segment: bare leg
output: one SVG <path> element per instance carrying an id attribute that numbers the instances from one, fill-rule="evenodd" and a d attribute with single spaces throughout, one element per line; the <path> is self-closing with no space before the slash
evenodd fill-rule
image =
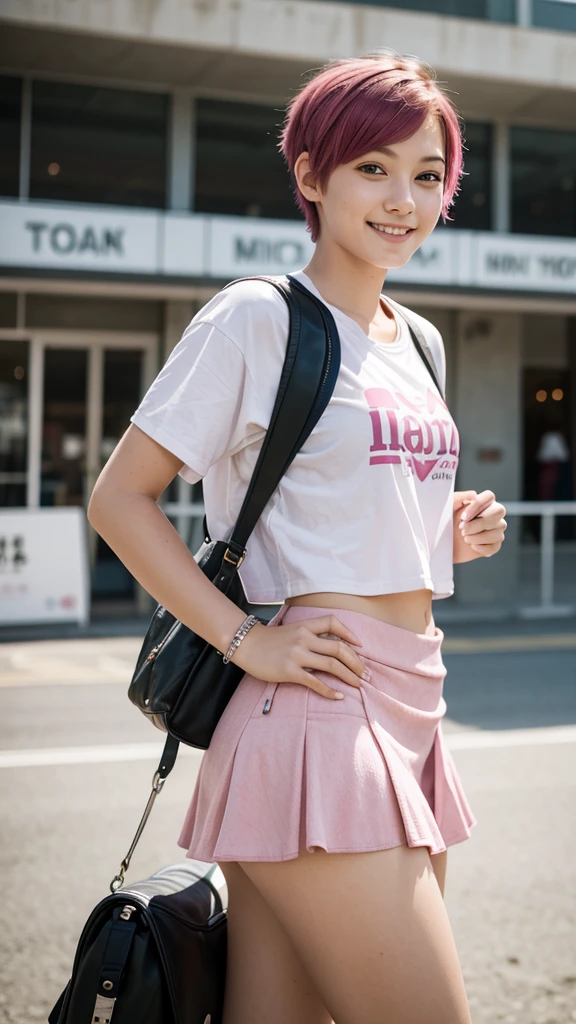
<path id="1" fill-rule="evenodd" d="M 287 933 L 319 996 L 337 1024 L 451 1024 L 472 1024 L 460 965 L 444 903 L 426 848 L 411 849 L 405 845 L 385 851 L 347 854 L 328 854 L 320 850 L 283 862 L 242 862 L 242 867 Z M 233 1017 L 238 1024 L 261 1024 L 260 1017 Z M 299 1024 L 298 1018 L 283 1017 L 282 1022 Z"/>
<path id="2" fill-rule="evenodd" d="M 447 866 L 447 850 L 442 853 L 430 856 L 430 859 L 443 899 L 445 894 L 445 886 Z"/>
<path id="3" fill-rule="evenodd" d="M 236 862 L 221 862 L 220 866 L 225 876 L 228 889 L 228 948 L 226 986 L 223 1024 L 333 1024 L 331 1016 L 323 1005 L 288 936 L 257 889 Z"/>

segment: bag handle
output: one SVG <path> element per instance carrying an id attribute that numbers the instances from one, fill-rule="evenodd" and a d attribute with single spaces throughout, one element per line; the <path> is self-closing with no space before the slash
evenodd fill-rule
<path id="1" fill-rule="evenodd" d="M 164 748 L 157 768 L 153 776 L 151 792 L 141 819 L 127 854 L 122 861 L 118 872 L 110 882 L 110 892 L 114 893 L 123 886 L 125 875 L 129 867 L 131 859 L 152 810 L 153 805 L 175 763 L 180 743 L 176 738 L 169 734 L 165 742 Z"/>

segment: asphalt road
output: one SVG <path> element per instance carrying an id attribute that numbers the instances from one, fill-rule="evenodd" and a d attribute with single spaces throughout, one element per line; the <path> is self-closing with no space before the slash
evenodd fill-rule
<path id="1" fill-rule="evenodd" d="M 574 623 L 445 628 L 446 696 L 449 712 L 443 728 L 479 823 L 469 841 L 449 849 L 446 901 L 462 962 L 474 1023 L 565 1024 L 576 1020 L 576 636 Z M 111 638 L 0 644 L 0 863 L 2 887 L 0 902 L 0 1023 L 28 1024 L 45 1018 L 68 977 L 80 929 L 93 906 L 108 890 L 108 885 L 128 847 L 146 800 L 162 738 L 127 701 L 126 688 L 140 640 L 115 636 Z M 129 878 L 133 881 L 184 857 L 176 842 L 202 754 L 187 750 L 167 781 L 133 860 Z"/>

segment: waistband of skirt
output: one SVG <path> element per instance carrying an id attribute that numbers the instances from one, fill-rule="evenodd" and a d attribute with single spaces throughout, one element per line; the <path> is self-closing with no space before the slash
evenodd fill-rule
<path id="1" fill-rule="evenodd" d="M 436 625 L 434 634 L 428 635 L 414 632 L 397 626 L 365 613 L 344 608 L 284 604 L 271 621 L 271 625 L 286 624 L 312 618 L 332 615 L 350 629 L 362 643 L 359 652 L 362 656 L 385 665 L 395 666 L 404 669 L 414 669 L 424 661 L 428 666 L 441 664 L 441 645 L 444 638 L 444 632 Z"/>

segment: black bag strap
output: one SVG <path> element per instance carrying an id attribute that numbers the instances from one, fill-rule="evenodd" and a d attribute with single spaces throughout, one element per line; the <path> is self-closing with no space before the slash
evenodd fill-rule
<path id="1" fill-rule="evenodd" d="M 152 781 L 152 788 L 144 811 L 128 852 L 121 863 L 119 873 L 115 875 L 110 884 L 110 892 L 114 893 L 123 886 L 125 874 L 129 867 L 131 859 L 149 817 L 156 798 L 161 790 L 166 779 L 174 767 L 180 744 L 178 739 L 169 734 L 166 739 L 163 751 Z"/>
<path id="2" fill-rule="evenodd" d="M 405 321 L 409 328 L 412 339 L 418 352 L 430 374 L 440 394 L 445 402 L 445 393 L 439 382 L 439 374 L 433 356 L 426 338 L 420 327 L 407 310 L 401 307 L 398 303 L 386 296 L 386 300 L 393 308 Z"/>
<path id="3" fill-rule="evenodd" d="M 97 993 L 93 1016 L 93 1022 L 100 1024 L 109 1024 L 120 988 L 120 984 L 129 955 L 136 929 L 136 921 L 122 920 L 119 907 L 114 914 L 102 959 L 97 989 Z"/>
<path id="4" fill-rule="evenodd" d="M 257 522 L 280 481 L 323 413 L 331 397 L 340 367 L 340 341 L 334 318 L 323 302 L 289 274 L 284 280 L 263 276 L 244 278 L 228 283 L 226 288 L 245 280 L 264 280 L 274 286 L 287 303 L 289 314 L 289 338 L 278 390 L 269 425 L 236 523 L 230 535 L 230 542 L 244 549 Z"/>

